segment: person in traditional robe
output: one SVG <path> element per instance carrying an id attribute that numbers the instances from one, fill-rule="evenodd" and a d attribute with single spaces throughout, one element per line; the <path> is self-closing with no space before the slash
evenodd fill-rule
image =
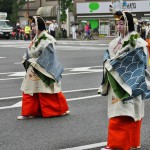
<path id="1" fill-rule="evenodd" d="M 129 150 L 136 149 L 136 150 L 140 149 L 141 145 L 140 139 L 141 131 L 142 118 L 144 117 L 144 99 L 150 98 L 150 79 L 149 81 L 150 74 L 149 74 L 147 42 L 140 37 L 138 33 L 134 31 L 134 26 L 133 17 L 130 12 L 122 11 L 115 11 L 114 16 L 116 20 L 116 28 L 119 33 L 119 36 L 110 42 L 108 50 L 104 54 L 104 59 L 103 66 L 104 64 L 103 77 L 102 82 L 98 92 L 104 96 L 108 96 L 108 116 L 109 120 L 108 125 L 108 131 L 107 146 L 100 150 Z"/>
<path id="2" fill-rule="evenodd" d="M 20 120 L 25 119 L 31 119 L 37 117 L 42 117 L 46 118 L 48 117 L 63 116 L 70 113 L 69 108 L 65 97 L 61 90 L 61 75 L 64 70 L 56 55 L 55 46 L 56 40 L 50 35 L 46 32 L 46 27 L 43 18 L 35 16 L 30 16 L 29 18 L 29 22 L 35 25 L 35 36 L 24 55 L 22 59 L 22 62 L 25 68 L 26 72 L 26 74 L 22 83 L 21 87 L 22 93 L 23 91 L 22 104 L 22 111 L 21 115 L 16 118 Z"/>

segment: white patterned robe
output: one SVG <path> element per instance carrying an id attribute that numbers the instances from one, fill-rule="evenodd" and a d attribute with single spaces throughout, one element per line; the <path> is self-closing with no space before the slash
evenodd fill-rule
<path id="1" fill-rule="evenodd" d="M 45 40 L 42 39 L 40 43 L 39 43 L 37 47 L 35 47 L 35 43 L 37 40 L 36 36 L 35 38 L 29 47 L 29 50 L 28 50 L 31 57 L 29 60 L 30 64 L 31 63 L 28 69 L 21 86 L 21 91 L 22 91 L 26 94 L 34 95 L 32 94 L 35 93 L 57 93 L 61 92 L 61 86 L 60 82 L 55 82 L 51 85 L 50 86 L 46 86 L 42 80 L 36 75 L 33 69 L 33 67 L 41 72 L 46 76 L 50 78 L 55 80 L 53 76 L 49 73 L 37 63 L 36 62 L 37 58 L 38 60 L 38 56 L 35 54 L 37 53 L 45 48 L 49 43 L 53 43 L 52 44 L 54 48 L 56 40 L 50 35 L 45 31 L 42 31 L 38 36 L 39 39 L 44 33 L 46 35 L 47 39 Z M 23 63 L 25 59 L 23 56 Z"/>
<path id="2" fill-rule="evenodd" d="M 132 117 L 135 121 L 140 120 L 143 118 L 144 114 L 144 100 L 141 99 L 141 95 L 132 99 L 128 100 L 125 102 L 124 102 L 117 97 L 113 91 L 111 87 L 110 87 L 108 91 L 108 117 L 110 118 L 120 116 L 128 116 Z M 118 57 L 120 52 L 124 49 L 122 49 L 122 44 L 123 44 L 125 40 L 126 42 L 131 34 L 136 34 L 136 32 L 132 32 L 124 37 L 122 40 L 121 37 L 118 37 L 111 41 L 109 45 L 109 51 L 110 59 L 114 59 Z M 104 64 L 104 72 L 106 71 L 105 69 L 107 69 L 112 76 L 113 76 L 123 89 L 124 89 L 131 95 L 132 95 L 132 91 L 130 87 L 125 83 L 119 75 L 112 67 L 108 59 Z M 144 48 L 144 51 L 146 55 L 148 54 L 146 45 L 148 44 L 141 38 L 138 38 L 136 44 L 135 48 L 142 47 Z M 106 93 L 107 87 L 107 85 L 105 84 L 100 86 L 99 91 L 102 95 Z M 129 45 L 125 46 L 131 49 L 133 48 Z"/>

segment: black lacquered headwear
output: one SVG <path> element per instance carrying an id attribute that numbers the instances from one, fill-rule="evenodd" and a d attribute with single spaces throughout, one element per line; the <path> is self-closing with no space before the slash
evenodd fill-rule
<path id="1" fill-rule="evenodd" d="M 31 25 L 31 23 L 35 23 L 36 28 L 41 31 L 46 30 L 46 27 L 45 22 L 43 18 L 39 16 L 29 16 L 28 19 L 30 23 Z"/>
<path id="2" fill-rule="evenodd" d="M 130 32 L 135 31 L 134 27 L 134 23 L 132 14 L 130 12 L 124 11 L 116 11 L 114 14 L 115 19 L 117 20 L 121 20 L 125 21 L 126 27 L 127 27 L 127 31 Z"/>

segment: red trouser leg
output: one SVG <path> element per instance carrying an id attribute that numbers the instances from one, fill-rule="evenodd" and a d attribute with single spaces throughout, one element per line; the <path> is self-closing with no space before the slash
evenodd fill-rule
<path id="1" fill-rule="evenodd" d="M 139 144 L 140 140 L 140 123 L 135 122 L 131 117 L 125 116 L 118 116 L 120 117 L 115 117 L 110 119 L 109 121 L 108 132 L 108 143 L 107 145 L 111 148 L 122 150 L 130 150 L 130 147 L 134 146 L 132 144 Z M 136 138 L 132 136 L 134 135 L 135 136 L 135 131 L 138 136 Z M 135 128 L 134 127 L 138 125 L 136 124 L 139 124 L 139 127 Z M 132 129 L 134 128 L 134 130 Z M 136 146 L 138 145 L 134 145 Z"/>
<path id="2" fill-rule="evenodd" d="M 38 94 L 33 94 L 33 96 L 32 96 L 28 94 L 24 94 L 23 92 L 22 105 L 22 115 L 25 116 L 41 116 L 41 112 L 40 105 L 39 101 Z"/>
<path id="3" fill-rule="evenodd" d="M 131 147 L 135 148 L 139 147 L 141 143 L 140 142 L 140 137 L 141 127 L 142 119 L 139 121 L 137 121 L 132 123 L 131 136 L 130 140 L 131 146 Z"/>
<path id="4" fill-rule="evenodd" d="M 59 92 L 61 93 L 50 94 L 44 93 L 39 93 L 40 105 L 41 105 L 42 115 L 44 117 L 46 117 L 59 116 L 66 112 L 69 108 L 68 109 L 68 104 L 67 104 L 65 96 L 64 97 L 63 93 Z"/>

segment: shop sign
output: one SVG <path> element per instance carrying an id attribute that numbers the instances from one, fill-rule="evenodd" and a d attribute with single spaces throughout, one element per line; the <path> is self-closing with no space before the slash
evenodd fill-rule
<path id="1" fill-rule="evenodd" d="M 130 9 L 128 10 L 132 9 L 130 10 L 135 9 L 136 9 L 136 3 L 124 2 L 123 5 L 124 3 L 123 8 L 124 9 Z"/>
<path id="2" fill-rule="evenodd" d="M 136 8 L 136 2 L 130 2 L 123 1 L 119 2 L 113 2 L 112 6 L 117 10 L 131 10 L 129 11 L 133 10 L 136 10 L 137 6 Z"/>
<path id="3" fill-rule="evenodd" d="M 110 5 L 112 5 L 112 2 L 87 2 L 83 3 L 77 3 L 76 6 L 76 10 L 77 14 L 91 14 L 95 13 L 93 14 L 100 13 L 110 13 L 109 8 Z M 131 12 L 150 12 L 150 0 L 148 1 L 127 1 L 113 2 L 113 5 L 116 10 L 127 10 Z"/>

